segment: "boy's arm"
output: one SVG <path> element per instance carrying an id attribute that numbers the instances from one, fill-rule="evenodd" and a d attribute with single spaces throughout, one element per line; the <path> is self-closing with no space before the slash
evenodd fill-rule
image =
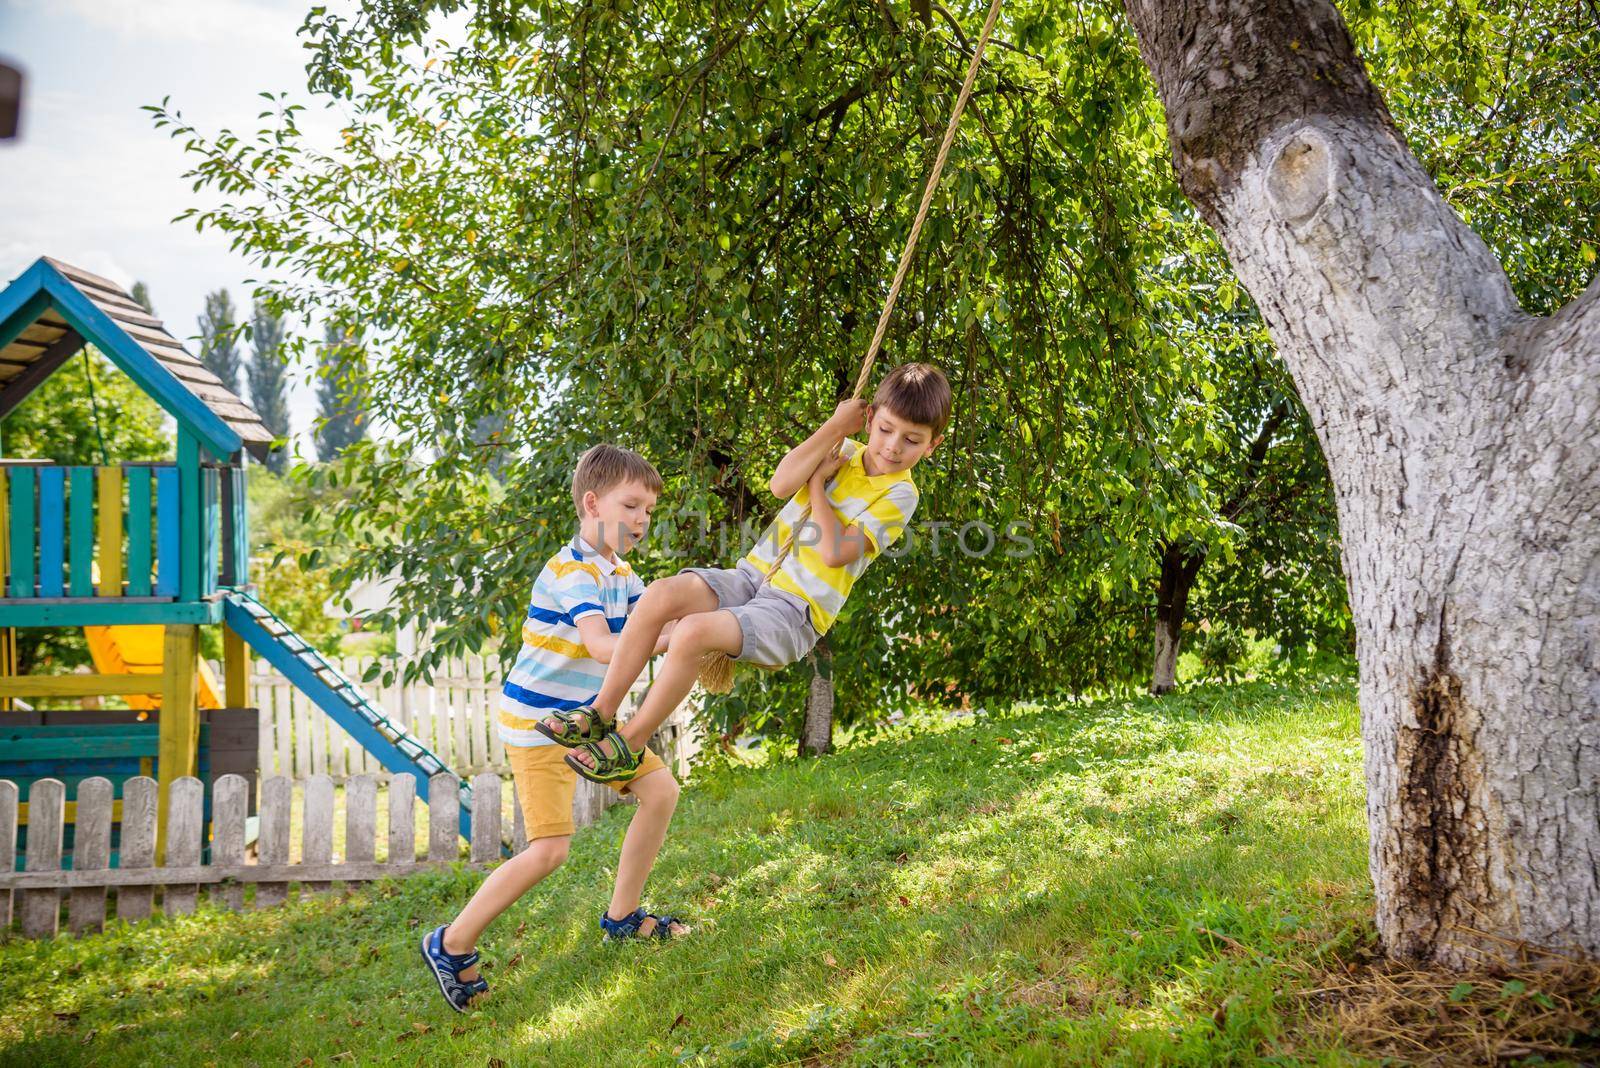
<path id="1" fill-rule="evenodd" d="M 809 481 L 810 499 L 813 503 L 809 522 L 817 531 L 815 549 L 828 567 L 846 566 L 858 560 L 866 551 L 867 535 L 858 525 L 844 527 L 827 499 L 825 485 L 827 478 L 832 476 L 825 464 L 814 473 Z"/>
<path id="2" fill-rule="evenodd" d="M 590 656 L 601 664 L 609 664 L 617 643 L 618 635 L 612 633 L 604 615 L 600 613 L 593 613 L 579 618 L 575 624 Z"/>
<path id="3" fill-rule="evenodd" d="M 612 633 L 604 615 L 594 614 L 579 619 L 576 624 L 589 655 L 601 664 L 609 664 L 620 635 Z M 652 655 L 659 655 L 667 650 L 669 636 L 676 621 L 669 621 L 663 628 Z"/>
<path id="4" fill-rule="evenodd" d="M 815 432 L 803 442 L 791 449 L 775 469 L 769 484 L 772 493 L 779 498 L 790 498 L 804 485 L 837 445 L 850 435 L 857 432 L 865 425 L 870 404 L 864 400 L 846 400 L 839 404 L 834 414 Z"/>

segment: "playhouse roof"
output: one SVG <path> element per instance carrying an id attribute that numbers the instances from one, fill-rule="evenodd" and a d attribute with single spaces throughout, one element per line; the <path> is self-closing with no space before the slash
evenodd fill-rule
<path id="1" fill-rule="evenodd" d="M 0 293 L 0 418 L 7 414 L 88 342 L 98 348 L 218 458 L 228 459 L 242 446 L 263 459 L 274 436 L 255 413 L 116 283 L 60 261 L 43 256 Z"/>

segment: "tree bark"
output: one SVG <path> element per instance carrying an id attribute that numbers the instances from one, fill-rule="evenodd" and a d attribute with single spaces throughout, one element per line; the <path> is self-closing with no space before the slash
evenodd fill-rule
<path id="1" fill-rule="evenodd" d="M 1158 696 L 1175 689 L 1177 662 L 1180 650 L 1181 628 L 1186 617 L 1188 597 L 1205 556 L 1203 547 L 1187 540 L 1168 543 L 1164 546 L 1156 612 L 1155 647 L 1150 693 Z"/>
<path id="2" fill-rule="evenodd" d="M 1392 955 L 1459 966 L 1478 957 L 1481 935 L 1600 956 L 1600 465 L 1599 282 L 1548 320 L 1525 315 L 1490 250 L 1447 205 L 1397 132 L 1332 5 L 1325 1 L 1126 0 L 1165 107 L 1176 172 L 1185 191 L 1220 236 L 1235 269 L 1261 309 L 1316 428 L 1333 478 L 1357 641 L 1372 871 L 1379 931 Z"/>
<path id="3" fill-rule="evenodd" d="M 822 756 L 833 750 L 832 738 L 834 703 L 834 689 L 832 675 L 832 648 L 824 636 L 807 658 L 813 672 L 807 697 L 804 720 L 799 741 L 799 756 Z"/>

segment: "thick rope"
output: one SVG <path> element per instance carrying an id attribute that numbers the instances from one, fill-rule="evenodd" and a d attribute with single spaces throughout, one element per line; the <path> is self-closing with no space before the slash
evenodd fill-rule
<path id="1" fill-rule="evenodd" d="M 989 38 L 998 18 L 1003 0 L 992 0 L 985 22 L 975 44 L 965 77 L 936 155 L 873 335 L 863 359 L 850 399 L 858 400 L 864 392 L 881 349 L 896 302 L 913 261 L 914 252 L 976 79 Z M 711 692 L 726 693 L 732 688 L 732 661 L 725 654 L 715 653 L 703 657 L 700 675 L 702 685 Z M 763 577 L 762 586 L 771 581 L 792 551 L 798 532 L 809 521 L 811 510 L 809 506 L 802 511 L 771 566 Z M 838 456 L 840 445 L 830 453 L 830 458 Z"/>

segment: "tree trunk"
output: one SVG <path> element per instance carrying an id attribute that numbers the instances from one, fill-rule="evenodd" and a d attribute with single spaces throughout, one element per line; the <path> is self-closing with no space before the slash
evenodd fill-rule
<path id="1" fill-rule="evenodd" d="M 799 756 L 821 756 L 833 751 L 832 737 L 834 704 L 834 689 L 832 677 L 832 651 L 825 636 L 807 657 L 813 672 L 807 697 L 804 720 L 799 741 Z"/>
<path id="2" fill-rule="evenodd" d="M 1177 663 L 1180 650 L 1181 628 L 1186 616 L 1188 597 L 1205 554 L 1203 548 L 1185 540 L 1166 544 L 1163 551 L 1156 617 L 1154 662 L 1149 693 L 1162 696 L 1175 688 Z"/>
<path id="3" fill-rule="evenodd" d="M 1397 133 L 1334 8 L 1327 1 L 1126 0 L 1165 106 L 1177 174 L 1185 191 L 1219 234 L 1235 269 L 1259 305 L 1317 429 L 1334 484 L 1357 641 L 1376 920 L 1388 950 L 1399 957 L 1457 965 L 1475 960 L 1482 934 L 1600 956 L 1600 402 L 1600 282 L 1549 320 L 1525 315 L 1492 253 L 1447 205 Z"/>

